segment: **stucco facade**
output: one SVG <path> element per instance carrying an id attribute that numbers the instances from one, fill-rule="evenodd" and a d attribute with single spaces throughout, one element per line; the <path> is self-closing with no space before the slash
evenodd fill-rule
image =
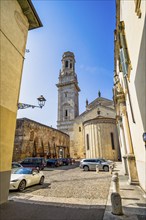
<path id="1" fill-rule="evenodd" d="M 23 119 L 17 119 L 15 138 L 14 146 L 13 161 L 18 161 L 23 159 L 27 157 L 36 157 L 55 158 L 64 157 L 66 158 L 70 156 L 69 150 L 69 146 L 70 140 L 68 135 L 58 130 L 48 126 L 44 125 L 32 120 L 25 118 L 21 118 Z"/>
<path id="2" fill-rule="evenodd" d="M 18 0 L 9 1 L 5 0 L 6 1 L 0 1 L 0 15 L 1 19 L 0 26 L 0 39 L 1 37 L 0 46 L 1 49 L 0 64 L 1 71 L 0 90 L 1 97 L 0 102 L 0 153 L 1 157 L 0 162 L 0 179 L 4 181 L 0 181 L 0 204 L 6 202 L 8 197 L 9 185 L 11 169 L 11 164 L 13 151 L 13 147 L 15 132 L 17 109 L 17 105 L 19 97 L 20 86 L 23 66 L 24 59 L 25 49 L 27 38 L 28 30 L 42 26 L 38 16 L 30 0 L 26 0 L 22 1 Z M 27 8 L 27 13 L 25 12 Z"/>
<path id="3" fill-rule="evenodd" d="M 129 184 L 139 184 L 145 192 L 146 190 L 146 151 L 142 136 L 146 128 L 146 101 L 145 97 L 146 93 L 146 70 L 145 66 L 146 56 L 146 46 L 145 42 L 146 36 L 146 1 L 136 0 L 137 1 L 116 0 L 116 17 L 115 44 L 115 53 L 114 57 L 115 61 L 115 72 L 114 79 L 115 83 L 114 88 L 114 97 L 116 108 L 118 132 L 121 151 L 123 163 L 125 170 L 125 174 L 129 176 Z"/>

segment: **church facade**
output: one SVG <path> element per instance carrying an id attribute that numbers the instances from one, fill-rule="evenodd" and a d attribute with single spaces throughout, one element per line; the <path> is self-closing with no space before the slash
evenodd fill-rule
<path id="1" fill-rule="evenodd" d="M 102 97 L 100 91 L 98 96 L 95 100 L 90 103 L 86 99 L 86 109 L 83 113 L 79 115 L 79 93 L 80 89 L 78 85 L 77 75 L 75 72 L 75 55 L 71 52 L 68 51 L 63 54 L 62 59 L 62 68 L 59 74 L 59 81 L 57 85 L 58 89 L 58 114 L 57 129 L 58 129 L 66 133 L 70 136 L 70 153 L 71 157 L 80 158 L 89 158 L 102 157 L 107 159 L 116 160 L 120 159 L 120 154 L 116 123 L 115 119 L 116 115 L 113 101 Z"/>

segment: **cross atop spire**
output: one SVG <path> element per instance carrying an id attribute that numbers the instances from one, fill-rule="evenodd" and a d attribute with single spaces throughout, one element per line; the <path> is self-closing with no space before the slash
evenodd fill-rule
<path id="1" fill-rule="evenodd" d="M 101 97 L 101 93 L 99 89 L 98 93 L 98 97 Z"/>

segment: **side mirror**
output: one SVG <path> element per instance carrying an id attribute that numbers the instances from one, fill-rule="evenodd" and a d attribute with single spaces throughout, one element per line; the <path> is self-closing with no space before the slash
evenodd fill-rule
<path id="1" fill-rule="evenodd" d="M 32 175 L 36 175 L 39 171 L 37 170 L 33 170 L 32 173 Z"/>
<path id="2" fill-rule="evenodd" d="M 36 168 L 38 171 L 39 172 L 40 171 L 39 167 L 36 167 Z"/>

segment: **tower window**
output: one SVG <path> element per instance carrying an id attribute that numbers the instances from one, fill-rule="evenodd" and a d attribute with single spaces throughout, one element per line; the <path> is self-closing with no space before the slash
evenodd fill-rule
<path id="1" fill-rule="evenodd" d="M 72 63 L 70 63 L 70 68 L 72 68 Z"/>
<path id="2" fill-rule="evenodd" d="M 89 134 L 86 135 L 87 146 L 87 150 L 89 150 Z"/>
<path id="3" fill-rule="evenodd" d="M 65 66 L 67 69 L 68 65 L 68 61 L 65 62 Z"/>
<path id="4" fill-rule="evenodd" d="M 67 92 L 64 93 L 65 97 L 67 97 Z"/>
<path id="5" fill-rule="evenodd" d="M 68 116 L 68 110 L 65 110 L 65 118 L 69 117 Z"/>
<path id="6" fill-rule="evenodd" d="M 111 136 L 111 140 L 112 148 L 114 151 L 115 147 L 114 142 L 114 137 L 112 132 L 110 134 Z"/>
<path id="7" fill-rule="evenodd" d="M 79 127 L 79 132 L 81 132 L 81 127 Z"/>

